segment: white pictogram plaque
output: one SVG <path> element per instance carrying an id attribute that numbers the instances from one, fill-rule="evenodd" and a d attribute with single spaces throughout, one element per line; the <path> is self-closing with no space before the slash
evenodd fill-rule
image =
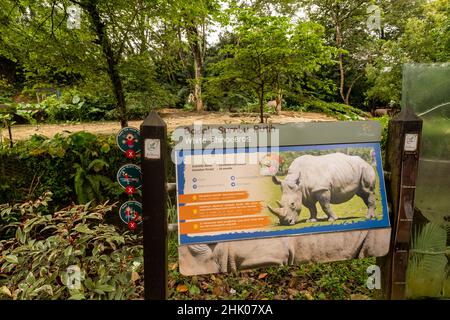
<path id="1" fill-rule="evenodd" d="M 417 150 L 418 138 L 418 134 L 406 134 L 405 138 L 404 151 L 415 151 Z"/>
<path id="2" fill-rule="evenodd" d="M 161 158 L 160 145 L 160 140 L 158 139 L 145 139 L 145 158 L 150 159 L 159 159 Z"/>

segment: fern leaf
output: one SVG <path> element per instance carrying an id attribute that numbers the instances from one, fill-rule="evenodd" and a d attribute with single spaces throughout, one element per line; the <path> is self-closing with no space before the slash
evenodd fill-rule
<path id="1" fill-rule="evenodd" d="M 103 188 L 108 189 L 113 185 L 113 181 L 106 176 L 101 175 L 97 175 L 97 178 Z"/>
<path id="2" fill-rule="evenodd" d="M 84 185 L 85 181 L 84 176 L 85 176 L 84 171 L 81 167 L 79 167 L 76 172 L 74 178 L 74 182 L 75 192 L 79 203 L 83 203 L 85 202 L 84 191 Z"/>
<path id="3" fill-rule="evenodd" d="M 92 200 L 97 200 L 97 199 L 101 201 L 102 197 L 102 194 L 100 186 L 100 182 L 98 178 L 98 175 L 88 175 L 86 178 L 91 188 L 93 197 L 89 199 Z M 95 201 L 94 201 L 95 203 L 97 202 Z"/>
<path id="4" fill-rule="evenodd" d="M 92 169 L 96 172 L 97 172 L 101 171 L 104 167 L 108 168 L 109 166 L 109 165 L 106 161 L 99 159 L 94 159 L 96 160 L 91 161 L 89 165 L 88 166 L 87 171 L 89 171 Z"/>

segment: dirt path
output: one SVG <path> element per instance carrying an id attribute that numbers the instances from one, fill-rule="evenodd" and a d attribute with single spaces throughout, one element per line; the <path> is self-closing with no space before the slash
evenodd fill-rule
<path id="1" fill-rule="evenodd" d="M 200 113 L 194 112 L 189 112 L 178 109 L 162 109 L 159 113 L 166 122 L 169 132 L 179 126 L 192 125 L 194 121 L 202 121 L 208 124 L 225 124 L 248 123 L 259 123 L 259 116 L 250 114 L 241 114 L 218 112 L 204 112 Z M 30 125 L 17 125 L 12 128 L 12 132 L 13 140 L 19 140 L 26 139 L 35 134 L 39 134 L 52 138 L 55 134 L 64 132 L 71 133 L 81 131 L 86 131 L 98 134 L 112 134 L 117 132 L 120 128 L 119 122 L 111 122 L 103 121 L 98 122 L 75 124 L 52 124 Z M 270 115 L 267 123 L 309 122 L 324 121 L 334 121 L 334 118 L 318 113 L 284 111 L 279 115 Z M 140 128 L 139 127 L 143 120 L 138 121 L 129 121 L 129 126 Z M 2 140 L 8 137 L 8 131 L 4 129 L 1 132 Z"/>

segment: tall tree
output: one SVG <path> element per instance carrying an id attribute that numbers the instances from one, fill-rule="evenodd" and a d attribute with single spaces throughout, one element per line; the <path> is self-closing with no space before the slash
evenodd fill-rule
<path id="1" fill-rule="evenodd" d="M 167 0 L 164 4 L 164 17 L 165 23 L 173 25 L 178 29 L 179 44 L 182 48 L 186 43 L 191 53 L 194 68 L 193 83 L 193 96 L 195 105 L 197 111 L 202 111 L 204 107 L 202 95 L 202 85 L 204 70 L 204 60 L 207 47 L 207 33 L 210 27 L 219 11 L 220 7 L 218 0 L 202 0 L 194 2 L 186 0 Z"/>
<path id="2" fill-rule="evenodd" d="M 130 32 L 135 30 L 135 21 L 142 8 L 133 1 L 117 0 L 105 2 L 97 0 L 56 0 L 43 2 L 39 1 L 12 0 L 2 4 L 7 10 L 10 24 L 7 28 L 2 28 L 0 33 L 2 37 L 14 38 L 14 44 L 4 49 L 8 55 L 21 62 L 27 70 L 27 74 L 46 74 L 50 75 L 56 71 L 82 76 L 91 75 L 99 71 L 105 71 L 109 78 L 116 102 L 120 122 L 122 127 L 127 125 L 127 110 L 122 80 L 119 70 L 119 65 L 124 57 L 124 50 L 129 44 Z M 73 29 L 67 28 L 68 8 L 75 5 L 82 9 L 80 27 Z"/>
<path id="3" fill-rule="evenodd" d="M 338 59 L 338 71 L 339 93 L 340 97 L 345 104 L 350 104 L 350 97 L 353 87 L 360 78 L 364 68 L 364 60 L 368 57 L 364 49 L 364 45 L 370 38 L 366 25 L 368 18 L 367 8 L 371 4 L 371 0 L 304 0 L 309 18 L 326 26 L 327 30 L 334 45 L 339 50 Z"/>
<path id="4" fill-rule="evenodd" d="M 302 23 L 295 26 L 286 17 L 258 16 L 251 10 L 240 10 L 236 20 L 235 31 L 237 39 L 236 43 L 228 45 L 222 50 L 223 59 L 212 67 L 219 71 L 219 76 L 212 81 L 227 81 L 234 80 L 236 85 L 245 86 L 253 91 L 258 99 L 260 112 L 260 121 L 264 123 L 264 102 L 267 94 L 275 94 L 279 98 L 291 82 L 292 77 L 297 76 L 303 77 L 307 74 L 317 72 L 322 65 L 332 63 L 333 50 L 324 44 L 323 37 L 323 28 L 319 25 L 312 23 Z"/>
<path id="5" fill-rule="evenodd" d="M 105 58 L 107 63 L 107 72 L 112 84 L 115 97 L 117 101 L 117 106 L 119 113 L 119 118 L 121 123 L 121 127 L 126 127 L 128 124 L 125 97 L 123 89 L 123 85 L 121 77 L 119 73 L 118 68 L 124 42 L 122 44 L 117 51 L 114 50 L 107 29 L 106 22 L 102 19 L 98 0 L 82 0 L 78 1 L 74 0 L 69 0 L 74 3 L 77 4 L 87 12 L 91 22 L 93 31 L 94 31 L 97 37 L 97 44 L 101 46 Z"/>
<path id="6" fill-rule="evenodd" d="M 420 12 L 419 16 L 411 16 L 408 12 L 406 19 L 401 19 L 402 23 L 397 22 L 398 28 L 403 31 L 395 37 L 389 37 L 383 42 L 376 58 L 367 66 L 366 71 L 368 82 L 370 86 L 366 93 L 367 101 L 388 104 L 395 106 L 400 106 L 402 83 L 402 68 L 405 63 L 425 63 L 450 62 L 450 5 L 447 0 L 436 0 L 431 2 L 419 4 L 420 7 L 415 9 L 414 12 Z M 402 16 L 401 13 L 392 13 L 397 17 Z"/>

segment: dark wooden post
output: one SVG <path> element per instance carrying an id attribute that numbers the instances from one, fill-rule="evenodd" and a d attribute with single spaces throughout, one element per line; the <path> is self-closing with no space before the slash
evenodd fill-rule
<path id="1" fill-rule="evenodd" d="M 14 143 L 13 142 L 12 132 L 11 129 L 11 125 L 9 121 L 7 121 L 8 132 L 10 141 L 10 147 L 12 148 Z"/>
<path id="2" fill-rule="evenodd" d="M 142 195 L 143 215 L 144 249 L 144 272 L 145 300 L 161 300 L 167 298 L 167 232 L 166 181 L 167 141 L 167 128 L 165 123 L 155 111 L 146 117 L 140 128 L 141 140 L 141 165 L 143 177 Z"/>
<path id="3" fill-rule="evenodd" d="M 410 240 L 414 209 L 414 198 L 419 162 L 419 155 L 422 127 L 422 120 L 414 114 L 410 108 L 406 108 L 389 122 L 387 147 L 386 154 L 385 168 L 390 174 L 387 183 L 388 199 L 391 205 L 390 216 L 392 231 L 390 251 L 387 256 L 379 260 L 382 268 L 382 286 L 384 298 L 397 300 L 405 298 L 406 280 L 406 273 L 409 255 Z"/>

